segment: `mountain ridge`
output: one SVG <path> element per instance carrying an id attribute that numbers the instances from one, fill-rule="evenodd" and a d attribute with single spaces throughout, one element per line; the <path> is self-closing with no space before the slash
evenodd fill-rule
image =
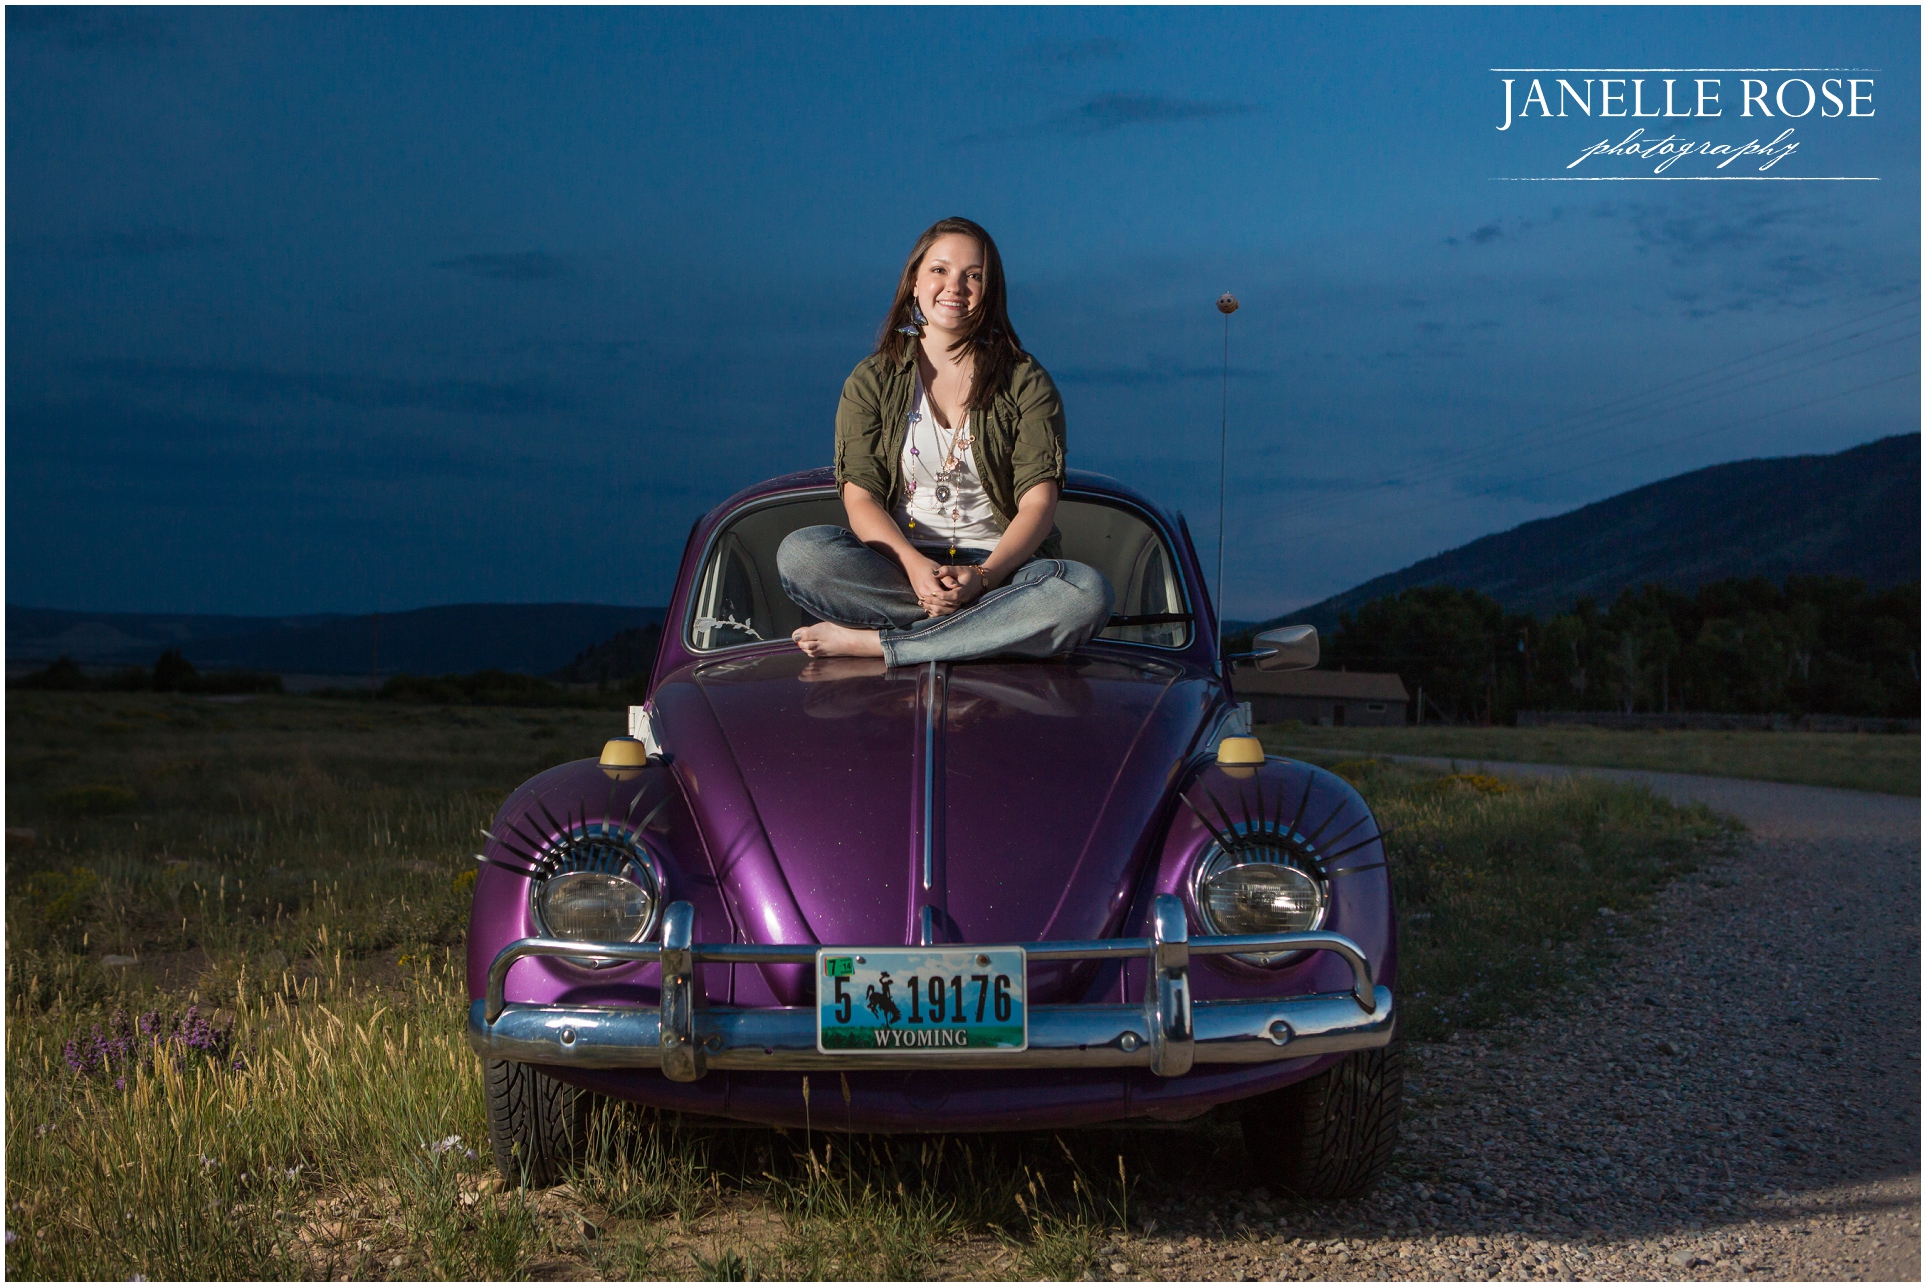
<path id="1" fill-rule="evenodd" d="M 1372 600 L 1417 586 L 1448 585 L 1483 591 L 1511 610 L 1555 615 L 1584 595 L 1605 603 L 1625 589 L 1654 582 L 1688 593 L 1707 581 L 1759 575 L 1777 583 L 1792 575 L 1856 576 L 1874 590 L 1919 579 L 1920 434 L 1891 435 L 1833 454 L 1757 458 L 1705 467 L 1635 488 L 1567 512 L 1487 535 L 1257 625 L 1309 623 L 1329 633 L 1342 615 Z"/>

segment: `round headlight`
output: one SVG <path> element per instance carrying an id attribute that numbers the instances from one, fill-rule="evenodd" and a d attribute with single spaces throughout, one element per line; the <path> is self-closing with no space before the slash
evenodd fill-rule
<path id="1" fill-rule="evenodd" d="M 1290 840 L 1239 833 L 1240 844 L 1231 851 L 1214 842 L 1195 866 L 1191 887 L 1192 899 L 1206 932 L 1213 935 L 1242 935 L 1306 932 L 1321 928 L 1329 910 L 1328 886 L 1315 873 L 1315 859 L 1307 856 L 1309 868 L 1298 864 Z M 1280 965 L 1301 955 L 1299 950 L 1237 954 L 1235 959 L 1258 965 Z"/>
<path id="2" fill-rule="evenodd" d="M 547 933 L 553 937 L 598 942 L 640 942 L 653 923 L 656 901 L 654 894 L 630 873 L 580 871 L 558 875 L 544 882 L 537 899 L 539 914 Z"/>
<path id="3" fill-rule="evenodd" d="M 633 834 L 616 823 L 577 823 L 551 843 L 542 859 L 542 875 L 531 885 L 530 906 L 539 931 L 543 936 L 585 942 L 628 943 L 645 941 L 656 929 L 665 899 L 664 882 L 655 859 Z M 617 963 L 611 959 L 577 959 L 577 963 L 599 966 Z"/>
<path id="4" fill-rule="evenodd" d="M 1223 867 L 1206 877 L 1201 889 L 1201 910 L 1217 934 L 1238 935 L 1309 931 L 1317 926 L 1323 916 L 1324 896 L 1319 881 L 1295 867 L 1269 862 L 1243 862 Z"/>

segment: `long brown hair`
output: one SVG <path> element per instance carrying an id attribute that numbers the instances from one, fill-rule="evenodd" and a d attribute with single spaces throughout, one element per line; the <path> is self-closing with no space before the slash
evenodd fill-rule
<path id="1" fill-rule="evenodd" d="M 880 331 L 876 352 L 893 363 L 902 361 L 912 337 L 899 329 L 913 324 L 912 309 L 915 283 L 923 258 L 937 239 L 956 233 L 976 239 L 983 254 L 983 298 L 950 351 L 973 345 L 975 358 L 972 390 L 968 405 L 971 411 L 985 410 L 1007 385 L 1012 370 L 1026 356 L 1007 314 L 1007 294 L 1002 263 L 997 247 L 987 231 L 971 220 L 953 216 L 937 222 L 919 236 L 903 269 L 893 303 Z"/>

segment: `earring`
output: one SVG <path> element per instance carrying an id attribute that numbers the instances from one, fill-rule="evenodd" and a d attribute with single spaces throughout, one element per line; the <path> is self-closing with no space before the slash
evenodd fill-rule
<path id="1" fill-rule="evenodd" d="M 917 302 L 912 297 L 911 304 L 910 322 L 895 329 L 900 333 L 913 336 L 920 336 L 922 332 L 920 328 L 927 325 L 927 319 L 921 311 Z"/>

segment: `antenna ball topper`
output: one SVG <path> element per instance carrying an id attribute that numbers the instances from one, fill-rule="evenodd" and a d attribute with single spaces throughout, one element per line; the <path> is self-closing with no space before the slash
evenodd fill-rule
<path id="1" fill-rule="evenodd" d="M 1239 301 L 1229 293 L 1225 293 L 1216 300 L 1216 306 L 1223 314 L 1228 315 L 1236 311 L 1239 307 Z"/>

